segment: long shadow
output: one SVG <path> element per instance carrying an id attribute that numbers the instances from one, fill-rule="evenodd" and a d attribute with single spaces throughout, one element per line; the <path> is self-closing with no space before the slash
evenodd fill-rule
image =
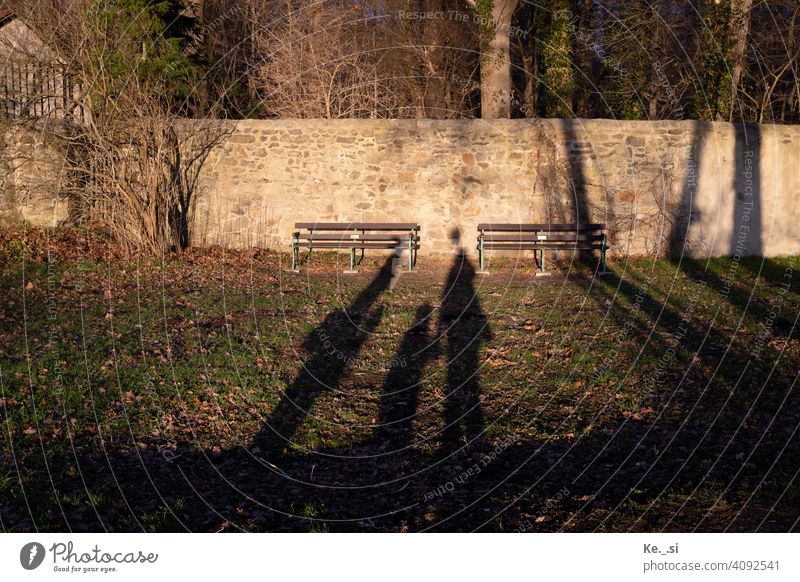
<path id="1" fill-rule="evenodd" d="M 783 269 L 768 259 L 763 259 L 760 263 L 752 258 L 763 254 L 761 203 L 760 126 L 752 124 L 739 124 L 734 126 L 735 136 L 733 156 L 734 166 L 729 195 L 733 197 L 728 254 L 734 258 L 728 273 L 722 276 L 713 272 L 708 261 L 700 270 L 701 261 L 686 257 L 689 243 L 689 231 L 692 220 L 699 215 L 694 205 L 703 150 L 709 130 L 705 123 L 696 122 L 680 200 L 669 237 L 669 247 L 670 255 L 682 271 L 696 281 L 709 283 L 725 299 L 734 307 L 750 314 L 758 320 L 768 319 L 771 307 L 753 300 L 754 289 L 749 289 L 739 284 L 738 269 L 743 268 L 758 276 L 763 268 L 769 269 L 769 280 L 780 280 Z M 788 319 L 781 318 L 774 330 L 780 332 L 792 327 Z"/>
<path id="2" fill-rule="evenodd" d="M 773 430 L 772 421 L 776 416 L 796 414 L 791 393 L 791 371 L 771 370 L 749 361 L 750 351 L 746 342 L 721 329 L 721 322 L 705 324 L 691 309 L 681 313 L 664 301 L 657 301 L 643 281 L 629 281 L 613 272 L 593 284 L 589 293 L 606 299 L 612 321 L 620 322 L 629 335 L 625 341 L 638 348 L 640 361 L 631 364 L 623 374 L 627 382 L 639 382 L 640 375 L 653 376 L 645 395 L 657 416 L 649 425 L 624 420 L 602 450 L 617 448 L 611 440 L 625 441 L 634 429 L 640 439 L 636 446 L 660 451 L 650 468 L 633 478 L 622 470 L 633 450 L 605 459 L 620 468 L 593 495 L 607 495 L 610 489 L 629 489 L 624 498 L 635 498 L 635 491 L 647 490 L 656 498 L 677 488 L 685 494 L 697 494 L 705 484 L 724 483 L 729 494 L 755 475 L 792 473 L 798 453 L 782 448 L 796 438 Z M 636 306 L 648 323 L 628 324 L 631 306 Z M 781 354 L 767 346 L 762 352 L 763 360 L 774 364 Z M 596 470 L 603 454 L 588 463 L 583 473 Z M 672 457 L 682 460 L 681 464 L 665 474 Z M 686 362 L 685 367 L 676 368 L 676 362 Z M 578 282 L 589 290 L 589 281 Z M 696 523 L 702 529 L 705 516 Z M 746 471 L 741 461 L 747 459 Z M 683 503 L 692 503 L 690 496 Z M 679 512 L 672 519 L 680 519 Z"/>
<path id="3" fill-rule="evenodd" d="M 709 131 L 707 122 L 693 121 L 692 137 L 684 171 L 683 183 L 679 201 L 675 209 L 671 209 L 672 223 L 667 238 L 668 252 L 671 257 L 682 257 L 688 249 L 691 224 L 700 215 L 695 203 L 702 157 Z"/>
<path id="4" fill-rule="evenodd" d="M 759 286 L 764 287 L 767 279 L 763 272 L 764 268 L 769 270 L 773 281 L 782 281 L 785 269 L 774 261 L 753 257 L 743 257 L 739 261 L 732 263 L 727 272 L 718 273 L 706 262 L 694 259 L 682 259 L 680 268 L 683 273 L 699 284 L 706 284 L 741 314 L 742 319 L 741 326 L 747 327 L 746 317 L 759 325 L 769 321 L 770 334 L 779 337 L 787 337 L 792 330 L 794 313 L 783 309 L 776 309 L 776 302 L 766 302 L 760 297 L 756 296 Z M 752 287 L 739 283 L 742 279 L 736 275 L 739 268 L 745 269 L 757 277 Z M 786 292 L 780 286 L 773 286 L 775 297 L 779 298 Z"/>
<path id="5" fill-rule="evenodd" d="M 735 197 L 733 206 L 732 225 L 729 254 L 736 257 L 763 255 L 761 203 L 761 173 L 760 166 L 761 132 L 758 124 L 735 124 L 734 177 L 732 187 Z"/>
<path id="6" fill-rule="evenodd" d="M 729 254 L 736 259 L 736 267 L 746 269 L 758 279 L 754 289 L 743 288 L 735 284 L 736 278 L 732 276 L 721 282 L 725 287 L 731 302 L 750 309 L 755 317 L 762 321 L 770 319 L 771 306 L 750 299 L 759 285 L 774 286 L 776 293 L 785 293 L 780 284 L 786 284 L 786 268 L 775 261 L 764 256 L 763 213 L 762 205 L 763 187 L 761 176 L 761 161 L 762 138 L 760 125 L 744 123 L 736 125 L 734 158 L 736 165 L 732 188 L 735 195 L 732 220 L 733 221 Z M 781 316 L 782 323 L 772 328 L 779 333 L 781 327 L 786 328 L 787 321 Z"/>
<path id="7" fill-rule="evenodd" d="M 393 366 L 388 373 L 381 389 L 380 406 L 378 418 L 377 439 L 386 445 L 396 449 L 407 447 L 411 443 L 412 421 L 416 412 L 425 366 L 438 355 L 438 341 L 431 337 L 430 322 L 433 309 L 428 302 L 417 308 L 413 325 L 407 330 L 392 361 Z"/>
<path id="8" fill-rule="evenodd" d="M 754 260 L 763 254 L 762 218 L 761 201 L 762 193 L 760 159 L 761 141 L 761 128 L 756 124 L 738 124 L 734 125 L 733 177 L 728 194 L 733 197 L 728 255 L 734 258 L 726 274 L 718 274 L 713 271 L 709 261 L 700 269 L 702 261 L 684 257 L 691 220 L 698 213 L 693 207 L 703 149 L 708 131 L 704 124 L 697 121 L 683 187 L 679 214 L 681 218 L 674 223 L 670 238 L 670 254 L 676 260 L 681 271 L 698 283 L 707 283 L 725 300 L 736 309 L 760 322 L 770 321 L 771 332 L 779 336 L 786 336 L 790 331 L 794 322 L 783 315 L 774 316 L 772 305 L 766 304 L 754 297 L 758 283 L 752 289 L 739 283 L 738 269 L 742 268 L 757 276 L 761 282 L 761 271 L 766 268 L 769 275 L 766 280 L 781 281 L 784 269 L 768 259 Z"/>
<path id="9" fill-rule="evenodd" d="M 659 355 L 657 386 L 670 377 L 674 354 L 682 354 L 677 360 L 690 362 L 682 378 L 679 374 L 670 390 L 659 390 L 658 418 L 645 432 L 639 446 L 652 446 L 662 451 L 659 458 L 663 464 L 668 455 L 689 454 L 686 461 L 667 481 L 650 469 L 631 485 L 631 490 L 645 488 L 660 495 L 676 484 L 695 492 L 704 483 L 716 479 L 727 484 L 729 489 L 744 478 L 741 466 L 732 458 L 735 451 L 747 451 L 750 463 L 763 471 L 790 470 L 795 455 L 780 450 L 780 442 L 788 442 L 781 434 L 775 443 L 770 441 L 770 418 L 779 411 L 790 415 L 791 409 L 784 409 L 777 392 L 789 398 L 790 375 L 766 373 L 755 375 L 764 368 L 754 366 L 748 369 L 751 353 L 746 342 L 711 321 L 706 329 L 693 312 L 680 312 L 668 304 L 671 291 L 666 289 L 667 299 L 657 302 L 645 280 L 629 281 L 613 271 L 592 283 L 578 280 L 591 294 L 605 296 L 612 321 L 623 322 L 630 340 L 641 345 L 640 357 Z M 699 165 L 708 128 L 696 126 L 679 210 L 685 213 L 685 221 L 675 220 L 669 238 L 672 250 L 685 250 L 692 217 Z M 748 211 L 737 202 L 734 212 L 734 225 L 738 216 L 742 223 L 753 222 L 750 244 L 742 254 L 761 251 L 759 218 L 741 219 Z M 750 155 L 741 173 L 747 180 L 758 176 L 756 156 Z M 749 145 L 744 133 L 737 133 L 737 149 L 743 159 Z M 759 355 L 774 363 L 781 355 L 768 346 Z M 583 183 L 580 163 L 572 163 L 573 183 Z M 734 304 L 742 299 L 740 293 L 725 293 L 725 299 Z M 645 316 L 647 324 L 631 317 L 631 308 Z M 710 469 L 702 460 L 704 454 L 716 457 Z M 622 468 L 627 459 L 618 455 L 613 462 Z M 700 393 L 686 392 L 689 385 L 703 387 Z M 630 307 L 620 308 L 616 303 L 623 297 Z M 683 271 L 694 262 L 688 261 L 679 265 Z M 616 433 L 632 424 L 625 420 Z M 596 467 L 594 459 L 583 472 Z M 739 242 L 735 228 L 732 241 Z M 608 481 L 600 489 L 608 490 Z M 771 392 L 769 384 L 779 389 Z"/>
<path id="10" fill-rule="evenodd" d="M 618 403 L 611 401 L 605 426 L 573 437 L 561 436 L 557 418 L 547 427 L 554 438 L 524 436 L 512 442 L 492 442 L 491 457 L 473 449 L 443 460 L 441 453 L 410 446 L 387 453 L 387 444 L 409 443 L 420 378 L 437 349 L 419 350 L 431 344 L 428 305 L 418 307 L 415 322 L 406 332 L 393 359 L 410 365 L 391 370 L 383 384 L 379 416 L 385 423 L 367 443 L 338 444 L 327 450 L 291 451 L 280 457 L 280 471 L 267 469 L 244 448 L 198 450 L 185 443 L 158 454 L 158 445 L 109 448 L 108 453 L 76 451 L 85 483 L 76 476 L 70 460 L 59 461 L 55 478 L 59 492 L 67 501 L 65 519 L 73 530 L 135 530 L 153 527 L 158 530 L 349 531 L 508 531 L 513 528 L 534 531 L 614 529 L 613 518 L 640 507 L 639 530 L 660 529 L 679 505 L 704 483 L 715 481 L 744 492 L 766 488 L 768 502 L 752 508 L 729 492 L 722 501 L 747 510 L 740 518 L 729 512 L 716 521 L 702 521 L 707 502 L 698 501 L 699 511 L 678 512 L 669 529 L 736 530 L 772 529 L 782 531 L 797 527 L 791 490 L 782 500 L 782 490 L 800 465 L 800 448 L 789 442 L 785 422 L 778 433 L 768 423 L 777 414 L 797 414 L 793 399 L 781 410 L 776 403 L 787 390 L 789 369 L 767 386 L 768 393 L 759 399 L 760 377 L 746 374 L 746 349 L 738 341 L 725 353 L 729 333 L 656 298 L 655 289 L 632 275 L 613 273 L 597 281 L 577 280 L 628 334 L 618 360 L 630 363 L 640 348 L 650 360 L 633 367 L 632 389 L 657 392 L 653 397 L 641 393 L 642 400 L 656 409 L 650 420 L 623 415 Z M 448 396 L 461 394 L 450 402 L 456 445 L 483 430 L 478 378 L 481 360 L 479 346 L 491 336 L 476 293 L 474 267 L 460 249 L 448 273 L 439 326 L 447 357 Z M 312 405 L 322 388 L 317 381 L 342 383 L 349 368 L 329 361 L 314 334 L 318 329 L 344 343 L 351 356 L 364 347 L 366 332 L 380 313 L 375 300 L 387 285 L 382 272 L 346 309 L 362 330 L 339 330 L 344 314 L 330 313 L 307 339 L 310 356 L 290 389 L 296 398 Z M 670 366 L 652 371 L 652 355 L 678 351 L 676 360 L 694 368 L 688 384 Z M 281 403 L 292 416 L 286 432 L 294 432 L 304 416 L 288 403 Z M 27 467 L 26 481 L 50 484 L 47 472 Z M 134 518 L 120 518 L 126 510 L 112 507 L 121 493 Z M 24 529 L 15 515 L 3 514 L 5 528 Z M 54 509 L 49 497 L 32 492 L 43 511 Z M 95 499 L 108 499 L 95 517 L 88 493 Z M 652 510 L 646 504 L 677 494 L 678 502 L 665 501 Z M 649 372 L 659 377 L 645 389 L 641 387 Z M 680 340 L 668 336 L 681 326 L 686 330 Z M 262 439 L 275 439 L 274 431 L 265 427 Z M 776 358 L 774 350 L 765 347 L 765 357 Z"/>
<path id="11" fill-rule="evenodd" d="M 308 334 L 303 343 L 303 349 L 309 354 L 296 378 L 288 388 L 266 422 L 265 426 L 255 440 L 255 444 L 267 453 L 277 454 L 290 443 L 292 437 L 309 412 L 321 392 L 337 388 L 363 345 L 380 323 L 383 311 L 381 307 L 372 309 L 380 295 L 390 287 L 398 259 L 393 255 L 387 259 L 377 275 L 367 287 L 363 289 L 347 308 L 334 310 L 325 317 L 324 321 Z"/>
<path id="12" fill-rule="evenodd" d="M 569 161 L 569 173 L 571 189 L 574 222 L 580 224 L 591 222 L 590 217 L 588 196 L 586 191 L 587 185 L 583 170 L 583 157 L 584 145 L 578 141 L 577 132 L 574 119 L 564 119 L 563 123 L 566 153 Z"/>
<path id="13" fill-rule="evenodd" d="M 458 247 L 447 278 L 440 307 L 439 336 L 446 338 L 447 393 L 444 405 L 444 416 L 445 426 L 442 437 L 443 450 L 452 450 L 472 443 L 480 438 L 484 431 L 485 421 L 481 402 L 480 385 L 481 349 L 483 343 L 490 340 L 492 336 L 487 317 L 483 311 L 474 284 L 476 271 L 464 248 L 460 246 L 460 232 L 454 230 L 451 234 L 451 241 Z"/>

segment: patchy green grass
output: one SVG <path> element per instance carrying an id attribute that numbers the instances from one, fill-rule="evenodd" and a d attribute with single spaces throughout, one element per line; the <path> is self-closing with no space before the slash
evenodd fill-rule
<path id="1" fill-rule="evenodd" d="M 474 274 L 470 263 L 421 258 L 419 272 L 401 275 L 392 288 L 379 258 L 365 260 L 357 277 L 341 274 L 345 258 L 315 254 L 301 276 L 285 272 L 287 256 L 264 252 L 198 251 L 162 260 L 74 254 L 45 238 L 35 250 L 26 243 L 6 241 L 0 252 L 0 404 L 4 421 L 0 449 L 0 525 L 7 530 L 141 530 L 464 531 L 788 530 L 797 527 L 800 407 L 795 383 L 800 365 L 796 326 L 800 293 L 800 262 L 796 258 L 660 262 L 643 260 L 611 262 L 612 274 L 596 279 L 588 266 L 566 264 L 551 278 L 534 278 L 531 266 L 497 259 L 488 278 Z"/>

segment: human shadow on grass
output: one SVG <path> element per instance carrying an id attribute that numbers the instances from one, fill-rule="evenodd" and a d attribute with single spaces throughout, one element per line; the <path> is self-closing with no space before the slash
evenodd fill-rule
<path id="1" fill-rule="evenodd" d="M 310 412 L 318 396 L 324 391 L 336 389 L 355 361 L 361 348 L 378 326 L 383 315 L 383 307 L 375 306 L 381 294 L 390 288 L 398 266 L 398 253 L 393 253 L 385 262 L 376 276 L 356 297 L 348 307 L 330 312 L 306 337 L 301 348 L 309 355 L 304 360 L 296 378 L 287 388 L 254 443 L 268 456 L 280 453 L 291 444 L 291 440 L 299 426 Z"/>
<path id="2" fill-rule="evenodd" d="M 476 271 L 466 251 L 461 245 L 461 235 L 457 228 L 450 233 L 451 242 L 456 251 L 446 281 L 441 302 L 439 322 L 439 336 L 446 339 L 445 353 L 446 357 L 447 393 L 444 404 L 444 418 L 445 426 L 442 437 L 442 450 L 452 450 L 481 441 L 485 428 L 485 421 L 481 400 L 480 371 L 482 360 L 480 353 L 484 343 L 491 340 L 492 335 L 487 316 L 483 310 L 474 284 Z"/>
<path id="3" fill-rule="evenodd" d="M 438 355 L 439 341 L 431 335 L 431 323 L 433 308 L 429 303 L 425 303 L 416 309 L 414 322 L 402 338 L 395 357 L 391 360 L 392 366 L 387 374 L 381 389 L 376 439 L 379 443 L 396 450 L 401 450 L 410 445 L 412 440 L 412 422 L 417 411 L 420 390 L 424 377 L 424 371 L 428 363 Z"/>
<path id="4" fill-rule="evenodd" d="M 615 401 L 594 428 L 566 436 L 560 410 L 551 420 L 545 415 L 540 427 L 552 437 L 489 438 L 489 448 L 463 447 L 444 454 L 432 447 L 417 447 L 412 431 L 420 382 L 437 350 L 414 352 L 431 344 L 429 306 L 421 305 L 401 340 L 394 361 L 406 357 L 406 369 L 390 370 L 381 389 L 379 419 L 387 420 L 387 427 L 375 427 L 375 438 L 309 451 L 291 449 L 279 455 L 253 454 L 253 447 L 232 447 L 221 450 L 199 449 L 186 442 L 160 450 L 155 446 L 109 447 L 105 454 L 80 449 L 73 458 L 50 459 L 49 471 L 25 462 L 27 492 L 47 529 L 99 530 L 288 531 L 527 531 L 656 529 L 718 531 L 788 530 L 797 525 L 789 508 L 797 496 L 790 489 L 780 496 L 800 462 L 798 448 L 787 441 L 788 435 L 764 432 L 763 421 L 770 410 L 752 404 L 753 387 L 741 382 L 732 393 L 742 402 L 725 403 L 730 390 L 704 391 L 711 376 L 704 370 L 719 361 L 722 351 L 707 351 L 706 330 L 699 320 L 689 322 L 688 354 L 696 354 L 703 369 L 669 400 L 675 388 L 671 374 L 652 385 L 665 415 L 660 421 L 624 414 Z M 662 333 L 651 334 L 658 319 L 667 331 L 684 318 L 669 304 L 665 308 L 642 282 L 614 273 L 600 280 L 578 279 L 598 305 L 609 303 L 610 317 L 623 323 L 633 314 L 635 321 L 617 359 L 630 362 L 640 347 L 660 355 L 675 347 Z M 479 352 L 471 352 L 470 336 L 480 342 L 486 316 L 473 302 L 474 283 L 467 260 L 456 254 L 444 294 L 455 293 L 451 305 L 443 305 L 442 341 L 449 342 L 448 328 L 461 328 L 444 354 L 467 355 L 468 363 L 483 361 Z M 762 492 L 760 500 L 749 505 L 728 492 L 711 520 L 705 514 L 709 504 L 689 495 L 706 480 L 732 484 L 755 480 L 743 490 Z M 464 443 L 481 423 L 466 423 L 469 399 L 461 399 L 455 404 L 459 443 Z M 266 428 L 259 439 L 278 441 L 268 448 L 286 447 L 285 436 L 296 432 L 300 424 L 293 420 L 280 435 Z M 3 512 L 3 527 L 24 530 L 25 524 Z M 462 386 L 465 372 L 455 369 L 444 384 Z M 540 413 L 522 406 L 515 411 L 523 422 Z M 358 302 L 367 314 L 376 314 L 375 300 Z M 48 494 L 52 476 L 62 506 Z M 357 335 L 347 346 L 365 348 L 365 341 Z M 372 281 L 359 295 L 385 287 Z M 749 410 L 752 424 L 735 431 Z M 347 375 L 347 368 L 335 368 L 340 385 Z M 494 385 L 489 393 L 496 399 L 503 386 Z M 465 284 L 463 295 L 448 289 Z M 688 500 L 688 506 L 674 515 L 680 503 Z M 360 324 L 365 327 L 370 315 L 361 315 Z M 698 408 L 689 416 L 686 412 L 699 400 Z M 400 431 L 381 432 L 389 426 L 400 427 Z M 736 459 L 741 450 L 753 458 Z M 320 355 L 314 365 L 325 371 Z M 745 507 L 744 515 L 736 516 L 737 507 Z M 767 441 L 758 446 L 759 436 L 766 435 Z M 641 393 L 648 385 L 633 385 Z"/>

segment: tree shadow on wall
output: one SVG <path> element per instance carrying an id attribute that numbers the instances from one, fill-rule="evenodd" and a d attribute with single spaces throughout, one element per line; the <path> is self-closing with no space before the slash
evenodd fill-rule
<path id="1" fill-rule="evenodd" d="M 709 298 L 702 292 L 690 299 L 675 297 L 683 304 L 676 308 L 671 289 L 658 290 L 665 298 L 658 300 L 648 274 L 618 273 L 613 270 L 605 277 L 586 280 L 579 278 L 575 281 L 586 289 L 587 297 L 599 297 L 607 307 L 612 325 L 622 327 L 642 348 L 625 375 L 654 377 L 659 388 L 652 407 L 661 413 L 643 435 L 643 445 L 658 435 L 672 435 L 668 440 L 654 443 L 661 459 L 690 452 L 688 459 L 657 495 L 663 495 L 673 483 L 680 483 L 693 494 L 715 480 L 727 484 L 726 492 L 740 486 L 754 473 L 789 474 L 797 456 L 781 448 L 793 440 L 773 431 L 771 419 L 777 414 L 797 414 L 797 400 L 790 398 L 792 374 L 780 369 L 769 371 L 769 366 L 781 362 L 781 351 L 770 345 L 760 345 L 756 355 L 752 349 L 752 338 L 735 330 L 718 328 L 714 318 L 706 328 L 694 310 Z M 734 160 L 738 161 L 732 190 L 740 191 L 733 209 L 730 249 L 735 261 L 726 277 L 715 274 L 707 263 L 702 274 L 696 269 L 699 262 L 680 258 L 679 271 L 705 287 L 714 301 L 722 302 L 757 319 L 768 317 L 769 306 L 753 302 L 753 290 L 742 289 L 735 272 L 742 264 L 746 268 L 757 261 L 737 260 L 736 255 L 762 253 L 758 152 L 752 153 L 756 139 L 753 128 L 737 128 Z M 672 249 L 682 255 L 687 246 L 699 170 L 707 131 L 696 127 L 680 206 L 687 210 L 687 221 L 674 223 L 669 237 Z M 781 317 L 774 320 L 774 334 L 789 337 L 797 322 Z M 633 485 L 633 489 L 658 487 L 658 476 L 648 469 Z M 673 375 L 670 364 L 676 357 L 690 363 L 681 375 Z M 573 183 L 584 183 L 579 164 L 572 163 Z M 746 457 L 752 466 L 746 471 L 733 455 Z M 701 461 L 704 455 L 716 458 L 709 468 Z M 700 393 L 686 391 L 691 386 L 703 387 Z M 645 369 L 637 372 L 634 366 L 641 361 Z M 674 376 L 676 384 L 669 385 L 667 378 Z M 644 317 L 631 317 L 632 309 Z"/>
<path id="2" fill-rule="evenodd" d="M 172 164 L 170 170 L 175 201 L 170 209 L 171 223 L 174 233 L 175 246 L 178 251 L 188 248 L 191 243 L 191 229 L 194 222 L 194 213 L 198 196 L 202 195 L 201 178 L 212 150 L 219 148 L 234 131 L 232 127 L 226 128 L 223 123 L 213 120 L 194 120 L 194 132 L 187 134 L 179 129 L 172 129 L 173 136 L 171 146 L 174 152 Z"/>
<path id="3" fill-rule="evenodd" d="M 698 190 L 702 156 L 708 137 L 713 131 L 713 126 L 704 122 L 696 121 L 692 123 L 693 129 L 687 158 L 685 162 L 683 181 L 680 192 L 680 199 L 674 209 L 665 209 L 670 215 L 670 230 L 667 236 L 667 250 L 670 257 L 683 257 L 692 248 L 691 229 L 693 221 L 700 218 L 700 212 L 695 203 Z"/>
<path id="4" fill-rule="evenodd" d="M 760 158 L 761 144 L 761 133 L 760 126 L 753 124 L 736 124 L 734 128 L 735 134 L 735 141 L 733 157 L 735 174 L 731 188 L 734 198 L 730 247 L 729 254 L 734 257 L 763 255 L 762 213 L 761 204 L 762 199 Z"/>
<path id="5" fill-rule="evenodd" d="M 583 166 L 583 156 L 586 151 L 591 151 L 592 144 L 578 140 L 578 131 L 575 120 L 564 119 L 563 123 L 565 142 L 565 147 L 568 160 L 568 185 L 571 190 L 572 221 L 578 224 L 591 223 L 590 210 L 590 204 L 588 199 L 587 186 Z"/>
<path id="6" fill-rule="evenodd" d="M 781 280 L 785 269 L 764 256 L 761 170 L 761 127 L 755 124 L 734 124 L 735 138 L 731 155 L 733 165 L 731 186 L 722 189 L 721 196 L 729 197 L 732 209 L 730 217 L 730 233 L 727 246 L 727 255 L 733 259 L 722 272 L 716 269 L 711 259 L 691 259 L 690 229 L 693 217 L 697 218 L 698 212 L 694 207 L 704 149 L 711 131 L 705 123 L 696 122 L 680 205 L 687 220 L 674 224 L 670 237 L 670 256 L 681 271 L 698 283 L 708 284 L 733 308 L 741 312 L 743 319 L 747 316 L 759 321 L 771 321 L 771 331 L 780 336 L 787 336 L 794 323 L 784 315 L 769 316 L 773 306 L 757 299 L 756 292 L 770 281 Z M 748 271 L 756 277 L 754 287 L 747 286 L 740 275 L 739 269 Z M 718 161 L 724 164 L 727 155 Z"/>
<path id="7" fill-rule="evenodd" d="M 760 158 L 761 130 L 759 126 L 754 124 L 737 124 L 733 126 L 735 138 L 730 156 L 732 160 L 732 181 L 729 187 L 723 187 L 719 195 L 729 200 L 732 210 L 729 227 L 730 232 L 726 255 L 733 257 L 758 256 L 764 253 L 761 200 L 762 196 Z M 712 172 L 714 168 L 706 170 L 702 165 L 709 136 L 714 136 L 714 125 L 703 122 L 694 122 L 693 134 L 678 206 L 679 219 L 674 222 L 669 237 L 670 256 L 676 260 L 692 254 L 691 230 L 692 223 L 700 216 L 695 202 L 702 171 Z M 714 252 L 706 240 L 701 241 L 706 252 Z M 729 156 L 725 155 L 718 160 L 718 164 L 725 164 Z M 723 215 L 722 228 L 726 226 Z M 720 173 L 724 173 L 724 168 L 720 168 Z"/>

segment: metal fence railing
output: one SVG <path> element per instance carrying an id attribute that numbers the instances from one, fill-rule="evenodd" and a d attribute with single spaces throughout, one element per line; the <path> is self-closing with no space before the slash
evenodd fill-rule
<path id="1" fill-rule="evenodd" d="M 63 65 L 56 63 L 13 61 L 0 62 L 0 117 L 11 118 L 61 118 L 84 122 L 86 118 L 86 112 L 82 100 L 82 87 L 67 70 Z"/>

